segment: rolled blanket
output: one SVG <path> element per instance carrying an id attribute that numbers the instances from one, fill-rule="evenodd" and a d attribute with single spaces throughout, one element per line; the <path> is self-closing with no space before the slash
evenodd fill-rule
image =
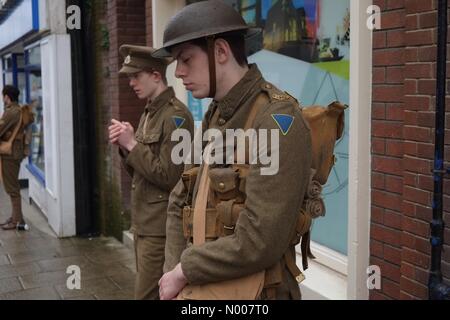
<path id="1" fill-rule="evenodd" d="M 321 184 L 319 182 L 315 180 L 311 180 L 308 186 L 307 193 L 307 198 L 311 199 L 315 199 L 319 197 L 320 197 L 322 190 L 323 189 Z"/>
<path id="2" fill-rule="evenodd" d="M 326 210 L 324 202 L 322 198 L 319 198 L 315 199 L 307 199 L 305 203 L 305 211 L 314 219 L 318 217 L 325 216 Z"/>

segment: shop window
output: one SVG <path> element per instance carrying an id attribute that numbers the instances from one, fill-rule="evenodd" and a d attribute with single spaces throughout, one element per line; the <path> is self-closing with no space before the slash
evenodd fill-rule
<path id="1" fill-rule="evenodd" d="M 25 52 L 25 77 L 27 97 L 27 102 L 33 106 L 33 110 L 35 114 L 35 121 L 32 127 L 32 134 L 31 151 L 28 168 L 44 185 L 45 181 L 45 160 L 44 153 L 45 149 L 44 142 L 44 123 L 42 97 L 42 87 L 41 64 L 40 45 L 27 49 Z"/>
<path id="2" fill-rule="evenodd" d="M 25 83 L 24 62 L 24 55 L 19 53 L 11 53 L 4 56 L 2 60 L 3 74 L 3 83 L 6 85 L 13 85 L 19 89 L 21 93 L 19 97 L 19 103 L 26 103 L 26 87 Z"/>
<path id="3" fill-rule="evenodd" d="M 239 12 L 250 26 L 262 28 L 263 32 L 249 41 L 247 47 L 250 62 L 257 63 L 266 80 L 273 83 L 281 89 L 287 91 L 298 99 L 303 106 L 320 105 L 326 106 L 337 100 L 345 104 L 349 104 L 349 92 L 350 66 L 349 62 L 350 46 L 350 0 L 225 0 Z M 343 138 L 337 142 L 335 153 L 337 158 L 337 162 L 331 173 L 323 192 L 327 212 L 325 218 L 319 218 L 314 221 L 312 236 L 313 241 L 347 256 L 348 194 L 348 168 L 349 110 L 347 110 L 345 132 Z M 197 121 L 201 120 L 209 101 L 198 101 L 188 93 L 189 106 Z M 187 0 L 187 4 L 199 1 Z"/>

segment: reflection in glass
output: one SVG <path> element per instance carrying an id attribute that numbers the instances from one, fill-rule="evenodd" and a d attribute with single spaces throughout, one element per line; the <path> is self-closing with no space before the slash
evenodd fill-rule
<path id="1" fill-rule="evenodd" d="M 29 65 L 40 65 L 41 61 L 40 48 L 41 47 L 37 46 L 36 47 L 29 49 L 28 57 L 28 61 Z"/>
<path id="2" fill-rule="evenodd" d="M 41 61 L 41 57 L 40 46 L 36 46 L 27 50 L 26 65 L 25 70 L 26 70 L 29 98 L 29 102 L 33 109 L 35 116 L 35 121 L 32 126 L 32 133 L 30 162 L 43 173 L 45 172 L 45 163 L 44 152 L 45 148 L 44 143 L 44 126 L 42 90 Z"/>
<path id="3" fill-rule="evenodd" d="M 18 88 L 20 91 L 19 103 L 22 104 L 26 104 L 26 77 L 24 72 L 20 72 L 17 74 L 18 78 Z"/>
<path id="4" fill-rule="evenodd" d="M 32 133 L 31 154 L 31 160 L 33 164 L 37 167 L 43 172 L 45 168 L 44 163 L 44 138 L 43 123 L 44 125 L 43 117 L 42 94 L 42 86 L 41 71 L 33 71 L 29 73 L 30 95 L 30 101 L 34 108 L 35 116 L 35 122 L 33 125 Z"/>

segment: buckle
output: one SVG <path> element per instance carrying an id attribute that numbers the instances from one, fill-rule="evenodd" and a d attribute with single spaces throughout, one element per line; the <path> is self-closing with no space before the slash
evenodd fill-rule
<path id="1" fill-rule="evenodd" d="M 306 278 L 303 273 L 299 272 L 301 273 L 296 277 L 297 284 L 298 282 L 299 284 L 305 280 Z"/>

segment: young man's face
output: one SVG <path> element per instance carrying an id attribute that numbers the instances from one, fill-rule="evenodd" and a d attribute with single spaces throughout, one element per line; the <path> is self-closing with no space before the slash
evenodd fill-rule
<path id="1" fill-rule="evenodd" d="M 2 98 L 4 106 L 8 106 L 10 104 L 10 100 L 8 96 L 6 95 L 2 95 Z"/>
<path id="2" fill-rule="evenodd" d="M 157 83 L 156 81 L 155 74 L 146 71 L 142 71 L 137 73 L 128 75 L 129 79 L 129 83 L 130 87 L 134 90 L 139 99 L 147 99 L 152 97 L 157 87 Z"/>
<path id="3" fill-rule="evenodd" d="M 186 43 L 175 46 L 172 50 L 172 56 L 176 59 L 177 63 L 175 74 L 176 77 L 182 79 L 184 85 L 187 90 L 191 91 L 193 96 L 198 99 L 206 98 L 209 94 L 209 72 L 208 57 L 207 53 L 197 46 L 189 43 Z"/>

